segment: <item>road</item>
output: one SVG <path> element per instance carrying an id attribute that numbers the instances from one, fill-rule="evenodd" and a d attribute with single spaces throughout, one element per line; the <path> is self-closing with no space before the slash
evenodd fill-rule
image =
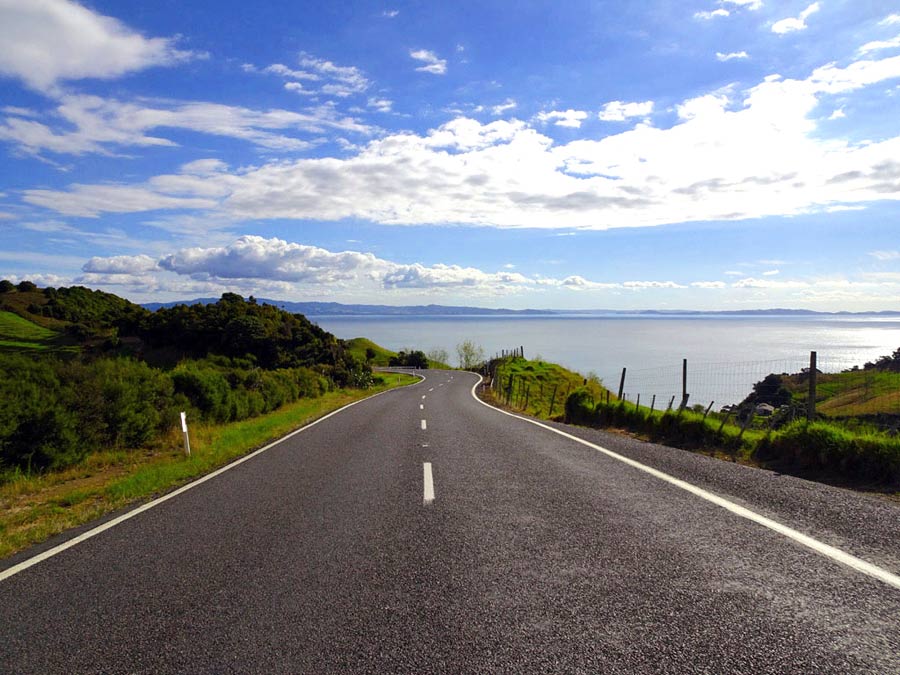
<path id="1" fill-rule="evenodd" d="M 329 672 L 900 673 L 900 586 L 900 507 L 894 503 L 594 430 L 530 423 L 485 406 L 472 395 L 476 375 L 425 370 L 426 379 L 413 387 L 387 392 L 337 413 L 215 477 L 0 581 L 0 673 L 324 673 Z M 872 566 L 860 571 L 815 545 L 830 546 Z M 2 564 L 8 570 L 40 552 L 35 549 Z M 771 522 L 811 538 L 806 542 L 772 529 Z M 555 433 L 559 429 L 592 445 Z"/>

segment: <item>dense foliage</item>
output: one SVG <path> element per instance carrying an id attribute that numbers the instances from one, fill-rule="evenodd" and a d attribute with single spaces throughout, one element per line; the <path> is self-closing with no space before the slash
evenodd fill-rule
<path id="1" fill-rule="evenodd" d="M 52 321 L 74 339 L 84 337 L 82 352 L 67 355 L 0 352 L 0 468 L 18 467 L 27 470 L 55 469 L 74 464 L 98 448 L 139 448 L 151 443 L 176 426 L 179 411 L 187 411 L 190 419 L 228 422 L 263 414 L 302 397 L 315 397 L 334 387 L 369 387 L 373 381 L 370 367 L 345 349 L 340 341 L 303 317 L 229 293 L 212 305 L 177 306 L 152 313 L 117 296 L 80 287 L 41 290 L 29 282 L 7 283 L 0 285 L 2 306 L 21 315 Z M 170 359 L 144 360 L 150 354 L 168 353 Z M 122 338 L 131 340 L 126 350 Z"/>

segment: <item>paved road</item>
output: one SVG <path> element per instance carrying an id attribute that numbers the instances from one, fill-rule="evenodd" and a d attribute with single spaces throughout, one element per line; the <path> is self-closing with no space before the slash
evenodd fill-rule
<path id="1" fill-rule="evenodd" d="M 377 396 L 331 417 L 227 472 L 0 582 L 0 673 L 324 672 L 900 673 L 900 588 L 840 562 L 663 479 L 590 447 L 484 406 L 470 394 L 476 378 L 470 374 L 429 371 L 421 384 Z M 900 574 L 900 506 L 876 499 L 595 431 L 551 425 L 691 484 L 873 564 L 888 576 Z M 433 494 L 425 489 L 429 464 Z"/>

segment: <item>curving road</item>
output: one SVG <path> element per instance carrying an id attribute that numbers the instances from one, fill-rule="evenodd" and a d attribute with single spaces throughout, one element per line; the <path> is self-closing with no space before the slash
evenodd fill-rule
<path id="1" fill-rule="evenodd" d="M 596 431 L 551 424 L 540 426 L 487 407 L 473 397 L 476 375 L 426 370 L 424 382 L 373 397 L 305 429 L 235 467 L 29 567 L 37 549 L 4 562 L 0 578 L 0 673 L 329 672 L 900 673 L 900 506 L 874 498 Z"/>

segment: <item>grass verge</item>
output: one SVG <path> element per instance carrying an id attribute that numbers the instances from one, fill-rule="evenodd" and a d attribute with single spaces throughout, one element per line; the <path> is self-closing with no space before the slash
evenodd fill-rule
<path id="1" fill-rule="evenodd" d="M 408 375 L 389 374 L 383 383 L 368 390 L 338 390 L 314 399 L 301 399 L 266 415 L 228 424 L 195 424 L 190 427 L 192 455 L 184 456 L 180 429 L 176 429 L 156 447 L 132 451 L 112 451 L 92 453 L 83 463 L 63 471 L 29 476 L 20 472 L 8 473 L 0 485 L 0 560 L 73 527 L 81 525 L 113 511 L 161 495 L 214 470 L 340 407 L 388 389 L 411 384 L 419 379 Z"/>
<path id="2" fill-rule="evenodd" d="M 622 432 L 641 439 L 751 465 L 769 468 L 813 480 L 884 494 L 896 493 L 900 485 L 900 438 L 881 433 L 851 430 L 830 422 L 797 421 L 778 429 L 741 428 L 730 415 L 706 414 L 689 409 L 655 410 L 626 401 L 619 401 L 596 382 L 555 365 L 515 358 L 492 361 L 493 385 L 483 397 L 491 403 L 539 418 Z M 551 400 L 547 400 L 547 391 L 558 392 Z"/>

